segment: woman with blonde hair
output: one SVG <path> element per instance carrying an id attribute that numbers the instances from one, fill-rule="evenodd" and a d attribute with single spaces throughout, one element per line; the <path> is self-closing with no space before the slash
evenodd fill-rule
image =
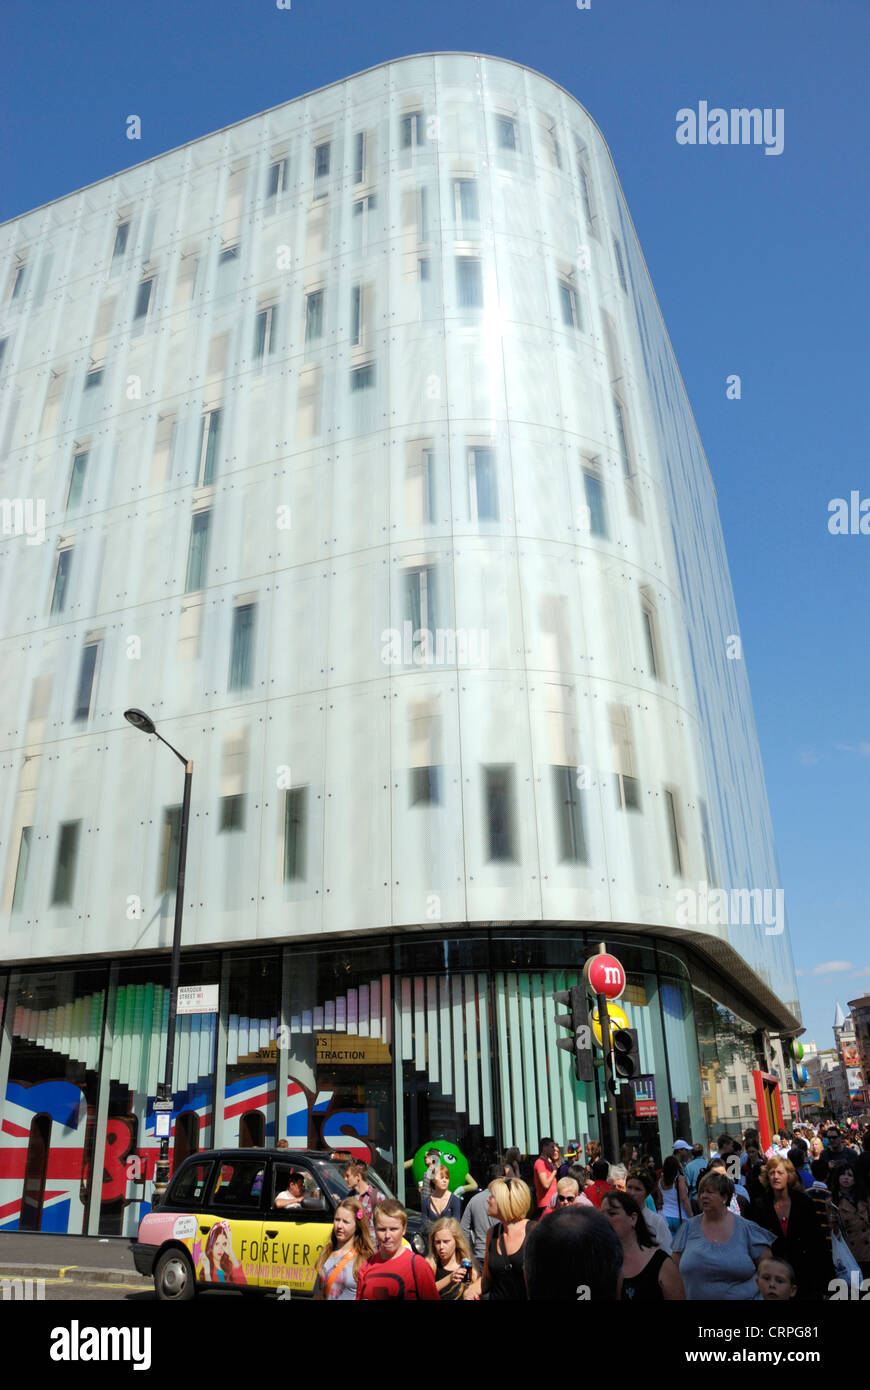
<path id="1" fill-rule="evenodd" d="M 368 1231 L 367 1215 L 358 1198 L 350 1197 L 341 1201 L 335 1209 L 331 1234 L 329 1239 L 319 1254 L 315 1268 L 316 1274 L 314 1298 L 327 1301 L 356 1300 L 357 1278 L 361 1266 L 375 1253 Z"/>
<path id="2" fill-rule="evenodd" d="M 792 1266 L 797 1281 L 799 1301 L 823 1299 L 834 1273 L 832 1259 L 825 1232 L 819 1220 L 813 1201 L 805 1193 L 803 1185 L 792 1162 L 778 1155 L 772 1155 L 758 1172 L 761 1194 L 751 1208 L 751 1219 L 772 1234 L 771 1249 L 774 1257 L 784 1260 Z"/>
<path id="3" fill-rule="evenodd" d="M 474 1300 L 484 1298 L 494 1301 L 527 1301 L 523 1268 L 526 1242 L 529 1223 L 527 1218 L 531 1203 L 531 1191 L 523 1181 L 514 1179 L 496 1179 L 489 1186 L 488 1214 L 497 1220 L 487 1233 L 486 1251 L 482 1275 L 474 1280 L 463 1295 L 465 1299 Z"/>
<path id="4" fill-rule="evenodd" d="M 464 1231 L 454 1218 L 445 1217 L 436 1221 L 429 1231 L 429 1251 L 428 1262 L 434 1275 L 440 1301 L 456 1301 L 462 1298 L 465 1287 L 478 1272 Z"/>

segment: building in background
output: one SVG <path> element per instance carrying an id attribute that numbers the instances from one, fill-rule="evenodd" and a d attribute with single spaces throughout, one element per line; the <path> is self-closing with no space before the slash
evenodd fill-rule
<path id="1" fill-rule="evenodd" d="M 182 1013 L 175 1067 L 174 1155 L 216 1143 L 322 1145 L 365 1153 L 402 1193 L 408 1159 L 430 1139 L 452 1139 L 480 1178 L 496 1149 L 598 1136 L 600 1087 L 575 1083 L 569 1056 L 557 1050 L 552 992 L 575 982 L 602 939 L 629 973 L 622 1006 L 640 1038 L 641 1076 L 619 1094 L 620 1135 L 661 1149 L 757 1119 L 764 1133 L 782 1121 L 773 1055 L 801 1025 L 762 768 L 713 483 L 610 153 L 592 118 L 563 88 L 513 62 L 439 53 L 381 65 L 110 177 L 0 227 L 0 440 L 3 789 L 0 793 L 0 1001 L 6 1000 L 0 1060 L 0 1227 L 131 1233 L 149 1198 L 155 1144 L 152 1105 L 165 1047 L 182 776 L 172 757 L 123 723 L 124 708 L 143 707 L 195 766 L 181 983 L 206 987 L 209 1012 Z"/>

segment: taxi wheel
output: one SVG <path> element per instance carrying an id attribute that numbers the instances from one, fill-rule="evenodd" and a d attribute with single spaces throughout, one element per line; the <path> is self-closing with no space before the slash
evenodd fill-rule
<path id="1" fill-rule="evenodd" d="M 195 1296 L 196 1286 L 193 1268 L 187 1255 L 178 1249 L 170 1249 L 160 1257 L 154 1271 L 154 1281 L 156 1294 L 160 1301 L 188 1301 Z"/>

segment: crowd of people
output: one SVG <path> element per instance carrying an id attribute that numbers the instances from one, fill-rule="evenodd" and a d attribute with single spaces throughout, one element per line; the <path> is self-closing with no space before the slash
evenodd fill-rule
<path id="1" fill-rule="evenodd" d="M 426 1255 L 407 1239 L 408 1211 L 395 1199 L 382 1199 L 358 1161 L 348 1165 L 349 1195 L 336 1208 L 331 1236 L 317 1263 L 316 1299 L 398 1299 L 455 1301 L 712 1300 L 818 1301 L 832 1296 L 835 1280 L 870 1276 L 870 1125 L 856 1144 L 834 1123 L 817 1128 L 804 1123 L 775 1135 L 763 1153 L 756 1130 L 747 1129 L 739 1137 L 723 1132 L 705 1155 L 703 1146 L 680 1138 L 663 1161 L 623 1144 L 619 1163 L 607 1163 L 596 1142 L 563 1154 L 552 1138 L 542 1138 L 530 1173 L 519 1151 L 511 1148 L 461 1209 L 460 1194 L 450 1191 L 450 1170 L 433 1161 L 420 1187 L 421 1216 L 428 1246 Z"/>

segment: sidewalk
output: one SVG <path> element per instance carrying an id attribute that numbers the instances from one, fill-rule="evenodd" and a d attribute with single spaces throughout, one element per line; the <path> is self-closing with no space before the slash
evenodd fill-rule
<path id="1" fill-rule="evenodd" d="M 129 1237 L 113 1237 L 105 1238 L 21 1232 L 0 1232 L 0 1278 L 62 1278 L 78 1282 L 139 1283 L 144 1289 L 151 1287 L 151 1281 L 138 1274 L 133 1263 Z"/>

